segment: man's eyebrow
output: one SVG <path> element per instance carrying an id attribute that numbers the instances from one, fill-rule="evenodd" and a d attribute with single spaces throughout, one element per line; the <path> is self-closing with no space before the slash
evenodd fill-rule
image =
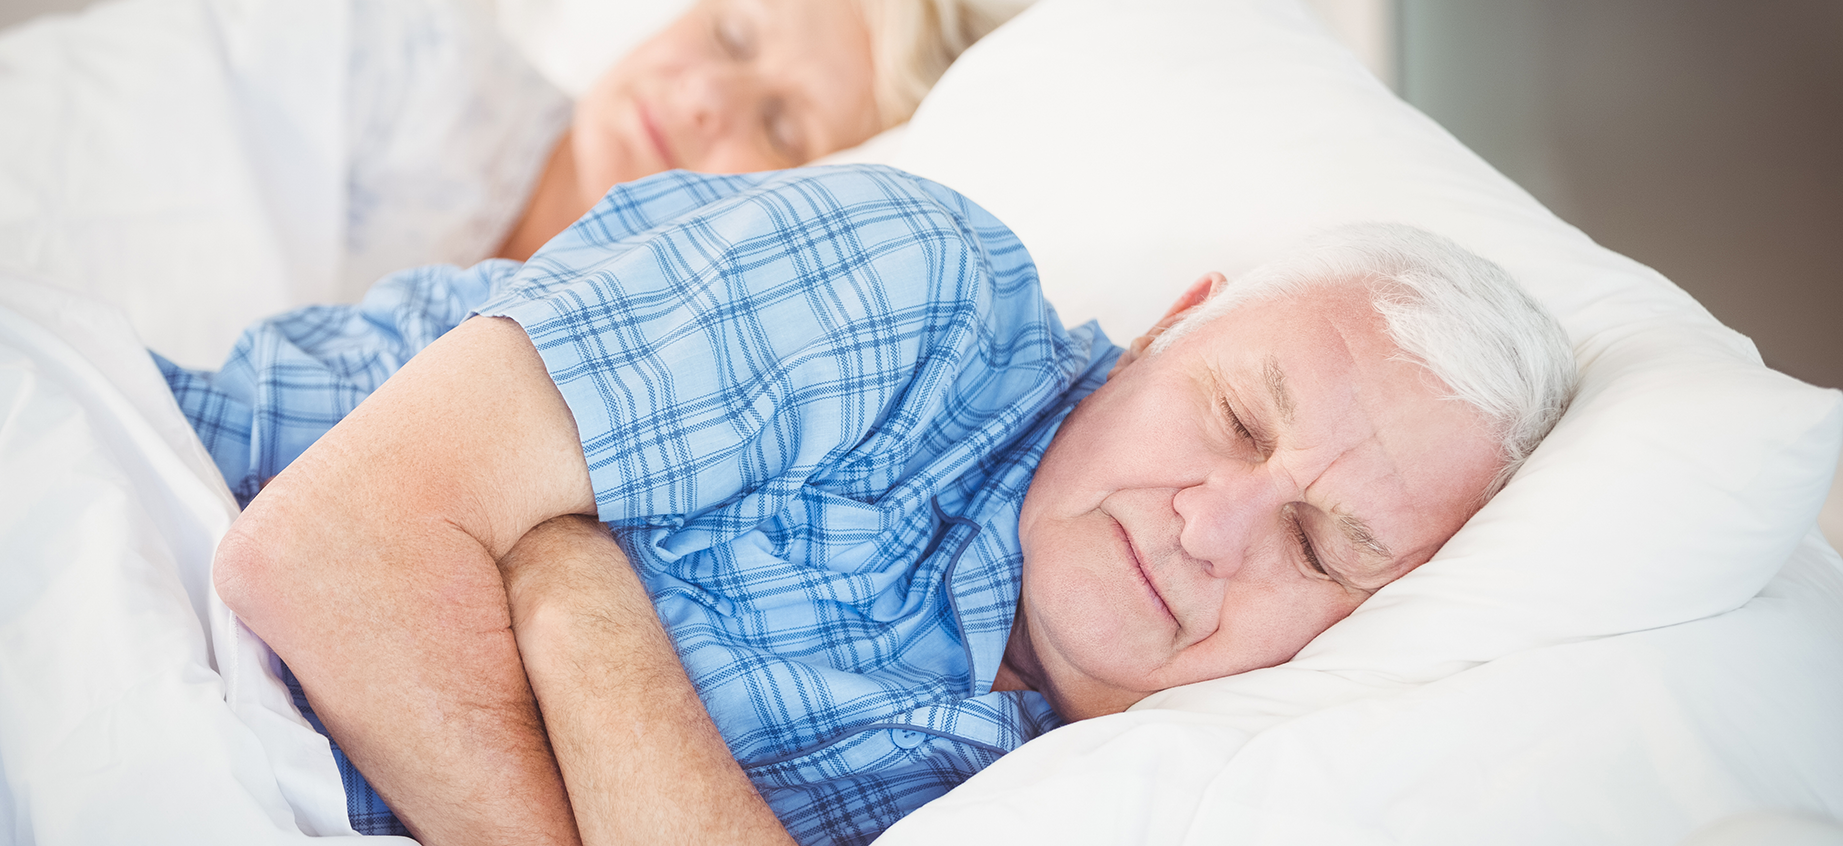
<path id="1" fill-rule="evenodd" d="M 1385 562 L 1393 562 L 1394 556 L 1387 547 L 1373 533 L 1366 523 L 1356 516 L 1345 513 L 1338 513 L 1334 515 L 1337 528 L 1349 541 L 1371 557 L 1377 558 Z"/>
<path id="2" fill-rule="evenodd" d="M 1286 377 L 1275 356 L 1268 355 L 1263 361 L 1263 379 L 1283 421 L 1289 424 L 1293 423 L 1296 409 L 1296 405 L 1287 387 Z"/>
<path id="3" fill-rule="evenodd" d="M 1334 522 L 1340 533 L 1365 556 L 1387 565 L 1394 563 L 1394 555 L 1363 520 L 1351 514 L 1333 512 Z M 1297 405 L 1288 388 L 1286 376 L 1276 357 L 1268 354 L 1263 360 L 1262 379 L 1282 420 L 1290 425 L 1294 422 Z"/>

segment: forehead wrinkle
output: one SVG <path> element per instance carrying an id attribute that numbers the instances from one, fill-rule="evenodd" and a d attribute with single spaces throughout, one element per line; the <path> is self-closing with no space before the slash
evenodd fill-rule
<path id="1" fill-rule="evenodd" d="M 1359 554 L 1380 564 L 1386 569 L 1395 567 L 1398 563 L 1394 553 L 1374 532 L 1364 520 L 1347 510 L 1347 506 L 1334 506 L 1327 510 L 1338 532 L 1355 547 Z M 1348 362 L 1354 375 L 1362 356 L 1352 337 L 1353 332 L 1362 332 L 1361 328 L 1354 329 L 1332 320 L 1332 328 L 1342 349 L 1344 359 Z M 1278 394 L 1286 390 L 1285 377 L 1276 360 L 1269 356 L 1265 369 L 1270 391 Z M 1377 448 L 1387 455 L 1388 451 L 1366 410 L 1360 410 L 1363 419 L 1371 424 L 1371 432 L 1364 440 L 1374 440 Z M 1354 392 L 1362 394 L 1362 387 L 1354 379 L 1346 384 Z M 1333 465 L 1342 464 L 1349 455 L 1348 451 L 1336 460 Z M 1289 393 L 1286 401 L 1292 401 Z"/>

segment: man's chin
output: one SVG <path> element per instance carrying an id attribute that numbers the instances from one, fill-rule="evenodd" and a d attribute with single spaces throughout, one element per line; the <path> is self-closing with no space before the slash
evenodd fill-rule
<path id="1" fill-rule="evenodd" d="M 1131 691 L 1094 684 L 1080 685 L 1074 690 L 1063 689 L 1051 683 L 1043 692 L 1052 707 L 1066 722 L 1075 722 L 1122 712 L 1157 691 Z"/>

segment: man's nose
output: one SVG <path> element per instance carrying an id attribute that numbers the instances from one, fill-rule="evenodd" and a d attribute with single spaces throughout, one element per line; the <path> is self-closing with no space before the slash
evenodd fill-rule
<path id="1" fill-rule="evenodd" d="M 1183 522 L 1179 543 L 1187 555 L 1203 563 L 1213 578 L 1228 578 L 1244 566 L 1252 551 L 1274 536 L 1283 507 L 1296 497 L 1280 474 L 1265 465 L 1237 465 L 1229 468 L 1217 468 L 1193 485 L 1180 489 L 1174 497 L 1174 507 Z"/>

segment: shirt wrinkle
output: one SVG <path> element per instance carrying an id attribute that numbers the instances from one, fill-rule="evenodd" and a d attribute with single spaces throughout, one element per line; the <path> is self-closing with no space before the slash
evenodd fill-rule
<path id="1" fill-rule="evenodd" d="M 673 172 L 621 186 L 528 262 L 417 268 L 386 277 L 359 305 L 293 312 L 251 328 L 220 372 L 163 367 L 176 396 L 240 498 L 246 499 L 421 348 L 472 312 L 512 318 L 526 330 L 576 421 L 601 518 L 615 528 L 719 731 L 789 831 L 801 843 L 860 843 L 1059 720 L 1036 692 L 990 692 L 1015 614 L 1022 560 L 1016 519 L 1034 467 L 1064 415 L 1101 380 L 1116 351 L 1093 324 L 1066 331 L 1042 296 L 1026 250 L 998 220 L 951 190 L 885 167 L 853 166 L 726 177 Z"/>

